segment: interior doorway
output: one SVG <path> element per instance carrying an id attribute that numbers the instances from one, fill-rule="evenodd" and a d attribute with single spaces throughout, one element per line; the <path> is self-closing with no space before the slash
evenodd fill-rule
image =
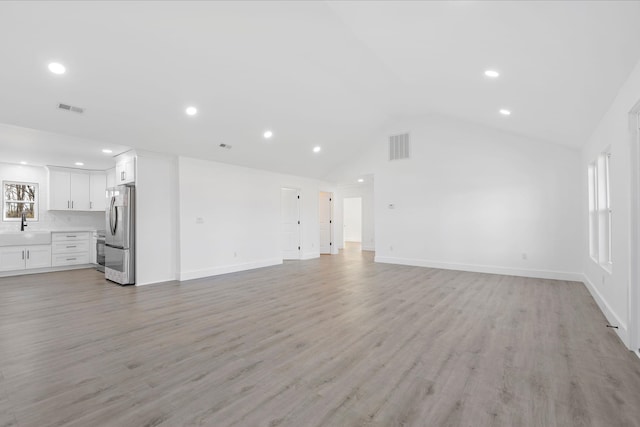
<path id="1" fill-rule="evenodd" d="M 343 199 L 343 239 L 344 247 L 350 249 L 361 250 L 362 240 L 362 197 L 350 197 Z"/>
<path id="2" fill-rule="evenodd" d="M 332 225 L 333 221 L 332 217 L 333 213 L 333 194 L 328 192 L 321 192 L 319 194 L 319 233 L 320 231 L 319 248 L 320 254 L 332 254 L 333 240 Z"/>
<path id="3" fill-rule="evenodd" d="M 281 188 L 281 222 L 282 244 L 282 256 L 283 260 L 297 260 L 301 258 L 300 219 L 300 193 L 299 189 L 285 188 Z"/>

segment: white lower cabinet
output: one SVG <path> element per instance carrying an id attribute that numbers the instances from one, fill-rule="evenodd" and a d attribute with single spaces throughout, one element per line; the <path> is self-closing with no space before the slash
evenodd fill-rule
<path id="1" fill-rule="evenodd" d="M 74 233 L 52 232 L 51 259 L 52 267 L 84 264 L 90 264 L 90 232 L 78 232 Z"/>
<path id="2" fill-rule="evenodd" d="M 12 246 L 0 247 L 0 271 L 6 271 L 30 269 L 50 267 L 52 265 L 51 258 L 51 245 L 31 245 L 29 246 Z"/>

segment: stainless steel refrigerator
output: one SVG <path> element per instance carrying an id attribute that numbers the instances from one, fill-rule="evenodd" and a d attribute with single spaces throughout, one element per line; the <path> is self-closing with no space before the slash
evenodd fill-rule
<path id="1" fill-rule="evenodd" d="M 135 186 L 122 185 L 107 189 L 105 252 L 105 278 L 123 285 L 135 284 Z"/>

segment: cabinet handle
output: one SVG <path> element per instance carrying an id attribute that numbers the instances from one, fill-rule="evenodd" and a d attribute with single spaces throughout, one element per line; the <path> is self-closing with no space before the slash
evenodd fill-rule
<path id="1" fill-rule="evenodd" d="M 70 201 L 68 201 L 68 210 L 70 207 Z"/>
<path id="2" fill-rule="evenodd" d="M 77 259 L 75 258 L 67 258 L 66 260 L 68 261 L 75 260 Z"/>
<path id="3" fill-rule="evenodd" d="M 30 252 L 31 251 L 27 250 L 27 260 L 30 259 Z"/>
<path id="4" fill-rule="evenodd" d="M 76 248 L 76 246 L 74 245 L 70 246 L 66 246 L 66 248 Z"/>
<path id="5" fill-rule="evenodd" d="M 24 261 L 25 257 L 25 252 L 23 249 L 22 254 L 22 258 Z"/>

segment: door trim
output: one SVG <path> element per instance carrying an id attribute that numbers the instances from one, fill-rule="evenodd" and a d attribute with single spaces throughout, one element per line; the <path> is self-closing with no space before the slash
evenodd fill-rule
<path id="1" fill-rule="evenodd" d="M 638 264 L 640 257 L 640 144 L 640 99 L 629 113 L 630 143 L 630 160 L 631 166 L 630 177 L 631 181 L 630 186 L 630 208 L 631 212 L 630 229 L 630 256 L 629 263 L 630 267 L 629 276 L 628 299 L 628 338 L 630 348 L 639 355 L 640 339 L 640 268 Z"/>

